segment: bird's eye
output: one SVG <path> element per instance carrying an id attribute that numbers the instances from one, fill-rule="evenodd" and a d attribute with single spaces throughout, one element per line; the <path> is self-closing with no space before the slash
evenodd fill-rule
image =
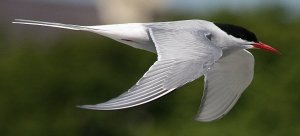
<path id="1" fill-rule="evenodd" d="M 207 33 L 206 35 L 205 33 L 205 37 L 209 39 L 210 41 L 212 38 L 212 34 L 211 33 Z"/>

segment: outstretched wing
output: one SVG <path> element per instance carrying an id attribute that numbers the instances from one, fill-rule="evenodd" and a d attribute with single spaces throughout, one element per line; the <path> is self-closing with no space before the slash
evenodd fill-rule
<path id="1" fill-rule="evenodd" d="M 195 120 L 202 121 L 212 121 L 220 118 L 230 111 L 239 98 L 243 91 L 248 87 L 251 82 L 253 78 L 254 66 L 254 59 L 253 55 L 249 52 L 245 50 L 241 50 L 223 58 L 216 62 L 212 68 L 205 74 L 205 88 L 204 93 L 200 107 L 199 112 Z"/>
<path id="2" fill-rule="evenodd" d="M 79 106 L 82 108 L 98 110 L 110 110 L 127 108 L 143 104 L 149 102 L 158 98 L 187 83 L 192 81 L 203 75 L 204 71 L 217 60 L 221 57 L 222 51 L 218 48 L 216 46 L 212 45 L 210 41 L 206 36 L 207 33 L 201 31 L 191 30 L 184 30 L 186 29 L 177 30 L 159 29 L 152 26 L 149 30 L 150 35 L 156 47 L 158 55 L 158 59 L 135 85 L 126 92 L 119 96 L 106 102 L 95 105 L 89 105 Z"/>

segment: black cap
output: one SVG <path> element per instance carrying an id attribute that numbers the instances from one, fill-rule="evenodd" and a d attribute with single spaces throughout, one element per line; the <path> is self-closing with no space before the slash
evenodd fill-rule
<path id="1" fill-rule="evenodd" d="M 233 36 L 237 38 L 240 38 L 247 41 L 254 42 L 258 42 L 258 40 L 255 34 L 252 32 L 242 27 L 234 25 L 229 24 L 217 23 L 213 23 L 228 34 Z"/>

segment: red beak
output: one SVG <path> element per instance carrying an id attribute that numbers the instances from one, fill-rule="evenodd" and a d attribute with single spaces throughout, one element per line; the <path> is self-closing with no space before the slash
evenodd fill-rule
<path id="1" fill-rule="evenodd" d="M 275 54 L 280 54 L 280 52 L 276 49 L 268 45 L 261 42 L 257 42 L 259 43 L 255 43 L 253 44 L 254 48 L 256 48 L 271 52 Z"/>

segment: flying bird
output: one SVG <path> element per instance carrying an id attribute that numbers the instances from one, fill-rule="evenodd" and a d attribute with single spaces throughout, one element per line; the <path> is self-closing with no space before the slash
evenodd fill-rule
<path id="1" fill-rule="evenodd" d="M 254 69 L 254 56 L 246 49 L 260 49 L 278 54 L 278 51 L 270 46 L 259 41 L 254 33 L 242 27 L 229 24 L 218 23 L 202 20 L 188 20 L 165 22 L 141 23 L 114 24 L 108 25 L 84 26 L 56 23 L 19 19 L 15 19 L 14 23 L 21 24 L 47 26 L 74 30 L 87 31 L 102 35 L 132 47 L 152 52 L 157 54 L 157 60 L 142 77 L 138 82 L 127 91 L 119 96 L 108 101 L 94 105 L 88 105 L 78 106 L 81 108 L 97 110 L 114 110 L 128 108 L 140 105 L 155 100 L 188 83 L 204 75 L 205 86 L 199 110 L 196 116 L 197 121 L 209 122 L 220 118 L 229 112 L 238 100 L 242 93 L 249 85 L 253 79 Z"/>

